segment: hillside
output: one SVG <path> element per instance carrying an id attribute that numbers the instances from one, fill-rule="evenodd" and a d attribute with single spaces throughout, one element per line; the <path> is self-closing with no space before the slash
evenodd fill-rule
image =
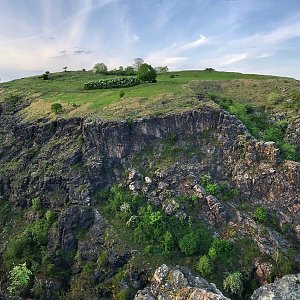
<path id="1" fill-rule="evenodd" d="M 23 299 L 134 299 L 155 299 L 159 297 L 187 299 L 187 294 L 197 296 L 205 289 L 213 299 L 248 299 L 258 287 L 300 270 L 299 242 L 300 238 L 300 192 L 299 133 L 300 83 L 295 79 L 234 73 L 195 71 L 172 72 L 158 76 L 157 83 L 146 83 L 123 89 L 125 96 L 119 97 L 120 89 L 96 90 L 84 90 L 84 83 L 100 76 L 84 71 L 51 74 L 51 80 L 33 77 L 0 84 L 0 298 L 7 299 L 12 282 L 10 275 L 15 266 L 25 265 L 31 274 L 26 285 L 14 290 L 14 296 Z M 52 103 L 62 103 L 63 111 L 56 113 L 51 110 Z M 217 288 L 198 276 L 215 283 Z"/>

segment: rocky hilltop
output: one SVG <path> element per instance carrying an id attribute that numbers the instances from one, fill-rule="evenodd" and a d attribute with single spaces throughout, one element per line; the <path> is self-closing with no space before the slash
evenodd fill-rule
<path id="1" fill-rule="evenodd" d="M 27 288 L 21 290 L 19 296 L 28 299 L 132 299 L 138 289 L 135 299 L 175 299 L 172 295 L 183 293 L 180 299 L 225 299 L 239 295 L 224 289 L 225 296 L 214 286 L 181 268 L 173 269 L 162 265 L 154 275 L 155 282 L 151 286 L 151 294 L 147 295 L 149 288 L 143 289 L 148 283 L 152 271 L 159 266 L 160 260 L 171 260 L 181 248 L 180 260 L 194 269 L 197 251 L 183 250 L 182 237 L 175 237 L 172 246 L 164 246 L 165 254 L 161 256 L 156 244 L 143 241 L 132 242 L 130 228 L 125 232 L 126 226 L 134 228 L 134 218 L 143 218 L 130 213 L 135 208 L 126 206 L 128 202 L 126 197 L 142 197 L 154 217 L 179 220 L 182 227 L 193 228 L 199 221 L 212 231 L 212 240 L 227 241 L 231 245 L 240 243 L 241 257 L 235 262 L 234 256 L 225 269 L 210 257 L 213 270 L 206 275 L 222 284 L 222 280 L 213 272 L 225 274 L 239 266 L 241 274 L 252 287 L 247 292 L 251 294 L 254 288 L 267 283 L 290 272 L 299 271 L 300 209 L 300 163 L 283 160 L 274 143 L 258 141 L 251 136 L 245 126 L 236 118 L 223 110 L 209 106 L 176 114 L 125 121 L 103 121 L 80 118 L 49 120 L 43 118 L 34 123 L 23 122 L 17 112 L 24 108 L 21 104 L 12 111 L 0 105 L 0 198 L 1 202 L 0 261 L 0 294 L 7 295 L 10 282 L 8 275 L 14 266 L 25 262 L 32 273 Z M 163 292 L 168 296 L 161 296 L 156 288 L 163 279 L 159 276 L 170 279 L 170 285 L 165 286 Z M 153 255 L 159 260 L 148 265 L 146 260 Z M 120 196 L 116 206 L 109 201 L 115 201 L 119 192 Z M 156 221 L 152 218 L 149 227 L 154 227 Z M 114 185 L 113 196 L 107 194 Z M 204 288 L 208 294 L 202 297 Z M 121 225 L 119 229 L 116 215 Z M 247 261 L 240 262 L 247 256 Z"/>

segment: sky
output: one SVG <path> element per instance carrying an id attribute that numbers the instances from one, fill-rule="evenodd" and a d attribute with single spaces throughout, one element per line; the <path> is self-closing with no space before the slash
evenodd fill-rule
<path id="1" fill-rule="evenodd" d="M 17 78 L 40 74 L 46 71 L 62 71 L 66 65 L 68 70 L 91 69 L 97 62 L 103 62 L 111 69 L 131 65 L 135 57 L 140 57 L 153 66 L 168 66 L 170 70 L 199 69 L 211 67 L 217 70 L 278 75 L 300 79 L 300 0 L 0 0 L 0 77 L 2 82 Z"/>

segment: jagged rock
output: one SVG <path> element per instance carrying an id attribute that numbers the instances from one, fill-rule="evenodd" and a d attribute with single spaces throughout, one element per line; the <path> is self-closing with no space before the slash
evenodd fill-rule
<path id="1" fill-rule="evenodd" d="M 61 282 L 58 280 L 41 278 L 39 277 L 35 277 L 34 287 L 33 288 L 36 292 L 37 293 L 36 297 L 39 297 L 36 299 L 43 300 L 51 300 L 58 299 L 58 296 L 61 290 L 62 286 Z"/>
<path id="2" fill-rule="evenodd" d="M 294 275 L 289 275 L 285 276 L 280 279 L 276 280 L 275 282 L 261 287 L 254 292 L 250 300 L 296 300 L 300 299 L 300 274 L 296 274 Z"/>
<path id="3" fill-rule="evenodd" d="M 137 300 L 171 300 L 175 299 L 180 300 L 197 300 L 201 299 L 220 300 L 228 300 L 216 287 L 214 284 L 208 283 L 205 279 L 194 276 L 187 268 L 176 266 L 175 268 L 165 265 L 161 265 L 155 272 L 151 281 L 151 286 L 144 289 L 145 290 L 138 291 L 134 299 Z"/>
<path id="4" fill-rule="evenodd" d="M 229 216 L 225 208 L 224 207 L 214 196 L 210 195 L 206 197 L 206 200 L 210 210 L 214 218 L 214 222 L 219 225 L 227 222 Z"/>
<path id="5" fill-rule="evenodd" d="M 193 186 L 193 188 L 199 197 L 200 198 L 201 198 L 205 197 L 206 193 L 204 188 L 201 186 L 197 184 Z"/>
<path id="6" fill-rule="evenodd" d="M 260 285 L 263 285 L 268 283 L 270 279 L 272 272 L 273 266 L 271 263 L 265 262 L 256 261 L 254 265 L 255 270 L 255 274 L 258 281 Z"/>

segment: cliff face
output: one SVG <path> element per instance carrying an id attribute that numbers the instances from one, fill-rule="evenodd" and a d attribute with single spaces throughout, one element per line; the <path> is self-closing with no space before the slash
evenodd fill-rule
<path id="1" fill-rule="evenodd" d="M 106 122 L 89 120 L 79 118 L 52 121 L 42 120 L 35 124 L 21 123 L 17 114 L 9 114 L 1 107 L 0 112 L 0 199 L 17 211 L 21 208 L 25 211 L 31 208 L 34 199 L 38 199 L 43 210 L 51 209 L 57 213 L 57 220 L 49 234 L 46 247 L 53 264 L 61 264 L 71 270 L 71 277 L 81 272 L 77 264 L 57 253 L 80 253 L 83 259 L 95 262 L 103 249 L 109 249 L 106 272 L 93 275 L 95 284 L 114 274 L 131 259 L 131 250 L 114 236 L 112 245 L 107 240 L 107 229 L 113 231 L 108 223 L 95 208 L 95 193 L 101 189 L 120 182 L 134 192 L 144 191 L 150 201 L 156 198 L 163 211 L 169 205 L 163 195 L 166 190 L 171 189 L 177 193 L 194 191 L 203 203 L 204 210 L 199 213 L 201 218 L 216 228 L 229 224 L 238 231 L 241 236 L 250 236 L 254 238 L 261 251 L 269 255 L 274 254 L 278 249 L 284 253 L 291 247 L 297 246 L 296 238 L 300 239 L 300 163 L 281 161 L 278 150 L 273 143 L 264 143 L 253 139 L 248 133 L 247 129 L 234 117 L 221 110 L 205 107 L 200 110 L 133 121 Z M 178 147 L 193 147 L 197 153 L 197 157 L 188 155 L 170 164 L 157 167 L 153 175 L 145 174 L 151 181 L 150 186 L 140 178 L 139 171 L 149 170 L 149 159 L 146 163 L 147 151 L 151 148 L 154 154 L 170 136 Z M 217 182 L 226 181 L 233 187 L 239 190 L 239 196 L 226 203 L 206 193 L 199 182 L 200 175 L 208 174 Z M 240 209 L 241 205 L 245 203 L 251 207 L 264 206 L 277 215 L 279 228 L 267 228 L 264 233 L 260 233 L 260 225 L 255 223 L 250 214 Z M 37 276 L 35 284 L 45 288 L 46 282 L 52 281 L 50 290 L 61 290 L 69 287 L 71 281 L 60 282 L 45 280 Z M 7 241 L 12 232 L 4 227 L 0 237 L 2 243 L 0 254 L 5 252 Z M 30 213 L 25 213 L 25 222 L 34 221 L 37 216 Z M 87 234 L 83 242 L 80 240 L 79 230 L 84 230 Z M 140 164 L 134 163 L 135 159 L 139 154 L 142 158 Z M 182 184 L 188 176 L 193 179 L 188 183 Z M 44 295 L 44 299 L 52 299 L 53 295 L 50 291 L 49 297 Z M 280 233 L 280 228 L 286 228 L 285 234 Z M 144 280 L 140 280 L 135 286 L 142 285 Z M 130 168 L 129 177 L 123 175 Z M 156 168 L 155 157 L 151 164 Z M 300 261 L 296 253 L 294 259 Z M 5 275 L 0 279 L 5 283 Z"/>

